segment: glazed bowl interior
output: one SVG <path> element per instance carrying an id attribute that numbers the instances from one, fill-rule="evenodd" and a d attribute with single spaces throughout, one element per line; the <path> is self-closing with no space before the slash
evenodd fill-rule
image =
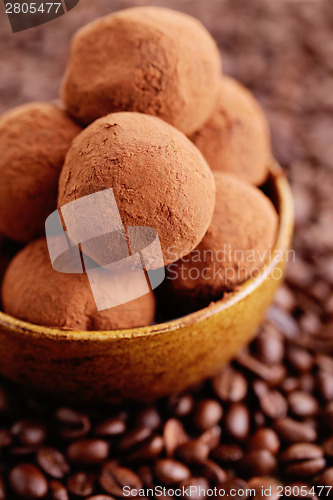
<path id="1" fill-rule="evenodd" d="M 279 231 L 271 259 L 256 277 L 247 281 L 227 297 L 199 310 L 177 319 L 145 327 L 111 331 L 68 331 L 36 325 L 22 321 L 0 311 L 0 373 L 17 382 L 22 383 L 38 391 L 46 392 L 62 399 L 86 402 L 93 401 L 105 403 L 128 399 L 150 400 L 174 392 L 178 392 L 208 376 L 212 375 L 252 338 L 274 296 L 274 292 L 282 281 L 293 230 L 293 203 L 289 185 L 280 166 L 271 162 L 269 179 L 264 188 L 274 204 L 279 214 Z"/>

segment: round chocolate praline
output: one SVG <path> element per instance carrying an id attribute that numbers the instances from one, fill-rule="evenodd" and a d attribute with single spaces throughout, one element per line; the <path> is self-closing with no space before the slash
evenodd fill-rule
<path id="1" fill-rule="evenodd" d="M 168 266 L 166 282 L 163 286 L 167 291 L 167 296 L 184 307 L 197 308 L 208 304 L 212 301 L 221 298 L 224 292 L 233 290 L 236 286 L 250 278 L 256 276 L 264 264 L 272 256 L 278 228 L 278 215 L 270 199 L 258 188 L 241 181 L 233 175 L 220 172 L 214 174 L 216 185 L 216 202 L 214 214 L 209 228 L 203 239 L 197 247 L 191 254 Z"/>
<path id="2" fill-rule="evenodd" d="M 0 232 L 9 238 L 22 242 L 26 242 L 37 236 L 42 235 L 44 231 L 45 219 L 56 207 L 58 180 L 65 156 L 72 141 L 81 129 L 67 114 L 52 104 L 44 103 L 30 103 L 13 109 L 0 116 L 0 147 L 1 151 L 0 162 Z"/>
<path id="3" fill-rule="evenodd" d="M 213 175 L 201 153 L 184 134 L 159 118 L 139 113 L 129 112 L 111 114 L 97 120 L 86 128 L 74 141 L 67 155 L 60 177 L 58 203 L 59 207 L 88 195 L 112 188 L 124 228 L 134 226 L 145 226 L 156 230 L 160 241 L 165 265 L 175 261 L 191 252 L 199 243 L 207 231 L 212 218 L 215 202 L 215 184 Z M 104 265 L 111 253 L 116 251 L 114 235 L 110 234 L 103 239 L 103 245 L 85 252 L 97 263 Z M 89 225 L 94 228 L 103 226 L 104 210 L 94 210 L 89 215 Z M 70 239 L 80 241 L 78 234 L 72 234 Z M 73 233 L 77 231 L 77 224 L 73 224 Z M 82 215 L 77 211 L 78 220 Z"/>
<path id="4" fill-rule="evenodd" d="M 2 302 L 5 312 L 15 317 L 38 325 L 42 325 L 69 330 L 112 330 L 147 326 L 153 322 L 155 315 L 155 298 L 152 292 L 131 301 L 109 309 L 98 311 L 88 279 L 87 274 L 68 274 L 56 271 L 52 267 L 45 238 L 39 239 L 30 243 L 13 258 L 5 274 L 2 286 Z"/>
<path id="5" fill-rule="evenodd" d="M 268 123 L 263 111 L 251 92 L 233 78 L 223 77 L 220 82 L 219 93 L 215 110 L 205 124 L 189 137 L 202 153 L 213 171 L 228 172 L 251 184 L 262 185 L 268 176 L 268 168 L 271 155 L 270 133 Z"/>
<path id="6" fill-rule="evenodd" d="M 98 19 L 80 29 L 73 37 L 68 64 L 61 91 L 62 98 L 69 113 L 82 123 L 88 124 L 100 117 L 112 112 L 121 111 L 135 111 L 155 115 L 165 120 L 186 134 L 190 134 L 203 125 L 213 111 L 217 96 L 221 69 L 221 60 L 217 45 L 209 33 L 197 19 L 183 13 L 160 7 L 145 6 L 126 9 Z"/>

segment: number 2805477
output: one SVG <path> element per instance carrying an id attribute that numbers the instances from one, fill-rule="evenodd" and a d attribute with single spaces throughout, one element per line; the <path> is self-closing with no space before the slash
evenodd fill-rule
<path id="1" fill-rule="evenodd" d="M 7 15 L 8 14 L 40 14 L 38 13 L 47 14 L 53 13 L 57 14 L 59 10 L 62 6 L 62 2 L 45 2 L 41 3 L 31 2 L 26 2 L 20 3 L 16 2 L 12 3 L 8 2 L 5 5 Z"/>

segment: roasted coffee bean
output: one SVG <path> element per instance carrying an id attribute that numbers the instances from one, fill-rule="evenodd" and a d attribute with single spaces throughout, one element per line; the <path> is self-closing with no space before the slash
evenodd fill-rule
<path id="1" fill-rule="evenodd" d="M 154 430 L 158 429 L 161 425 L 162 424 L 162 420 L 160 415 L 157 409 L 151 406 L 152 407 L 148 407 L 143 410 L 138 414 L 136 419 L 136 423 L 138 427 L 142 426 L 147 427 L 150 429 Z"/>
<path id="2" fill-rule="evenodd" d="M 248 388 L 247 381 L 243 374 L 230 367 L 228 367 L 215 377 L 212 382 L 213 389 L 215 393 L 222 401 L 227 402 L 239 402 L 243 400 L 246 396 Z"/>
<path id="3" fill-rule="evenodd" d="M 325 470 L 320 476 L 317 481 L 317 484 L 320 486 L 332 486 L 333 484 L 333 467 L 330 468 Z"/>
<path id="4" fill-rule="evenodd" d="M 54 478 L 59 479 L 64 478 L 65 474 L 69 473 L 70 469 L 69 465 L 65 457 L 59 450 L 52 448 L 47 447 L 43 447 L 38 450 L 36 457 L 36 460 L 41 469 L 45 472 L 50 476 Z"/>
<path id="5" fill-rule="evenodd" d="M 254 348 L 257 354 L 261 359 L 264 363 L 271 364 L 281 364 L 283 360 L 284 356 L 284 344 L 280 334 L 278 332 L 271 330 L 270 332 L 269 330 L 261 333 L 256 340 L 254 344 Z"/>
<path id="6" fill-rule="evenodd" d="M 148 460 L 156 458 L 161 454 L 164 448 L 164 442 L 162 436 L 156 435 L 149 439 L 138 447 L 132 452 L 127 456 L 127 460 L 130 462 L 142 460 Z"/>
<path id="7" fill-rule="evenodd" d="M 287 360 L 292 367 L 294 369 L 299 372 L 307 372 L 311 370 L 313 365 L 313 358 L 310 353 L 306 350 L 300 347 L 296 346 L 290 346 L 287 351 Z"/>
<path id="8" fill-rule="evenodd" d="M 280 455 L 280 459 L 285 465 L 286 473 L 290 476 L 304 478 L 317 474 L 325 467 L 326 462 L 324 458 L 322 448 L 311 443 L 299 443 L 292 445 L 288 448 Z"/>
<path id="9" fill-rule="evenodd" d="M 192 463 L 201 462 L 207 459 L 210 451 L 209 447 L 198 439 L 192 440 L 178 446 L 176 450 L 175 454 L 179 459 L 188 463 Z"/>
<path id="10" fill-rule="evenodd" d="M 287 338 L 291 340 L 294 340 L 298 338 L 300 333 L 300 328 L 297 322 L 293 316 L 287 311 L 277 306 L 272 306 L 267 313 L 267 317 L 270 322 L 275 325 L 278 330 Z M 290 269 L 288 275 L 290 278 Z"/>
<path id="11" fill-rule="evenodd" d="M 281 494 L 278 489 L 280 483 L 274 479 L 266 477 L 254 477 L 248 481 L 247 486 L 249 489 L 253 489 L 255 491 L 255 495 L 251 495 L 251 498 L 254 498 L 256 500 L 265 500 L 263 499 L 272 500 L 278 500 Z"/>
<path id="12" fill-rule="evenodd" d="M 178 446 L 188 441 L 188 437 L 182 423 L 178 419 L 172 418 L 165 422 L 163 434 L 166 452 L 168 456 L 173 456 L 175 451 Z"/>
<path id="13" fill-rule="evenodd" d="M 161 459 L 156 462 L 154 469 L 157 479 L 167 486 L 175 485 L 190 478 L 191 474 L 190 469 L 180 462 L 173 459 Z"/>
<path id="14" fill-rule="evenodd" d="M 109 445 L 106 441 L 99 439 L 88 439 L 84 440 L 76 441 L 70 444 L 67 450 L 67 456 L 70 462 L 76 465 L 97 465 L 101 463 L 108 457 L 109 451 Z"/>
<path id="15" fill-rule="evenodd" d="M 21 464 L 12 469 L 9 474 L 9 480 L 12 490 L 21 497 L 33 499 L 43 498 L 46 496 L 48 489 L 48 484 L 46 479 L 38 468 L 31 464 Z"/>
<path id="16" fill-rule="evenodd" d="M 198 500 L 202 499 L 206 497 L 206 492 L 209 488 L 209 483 L 207 479 L 203 477 L 192 477 L 180 483 L 180 489 L 184 488 L 185 490 L 184 498 L 190 497 L 193 500 Z"/>
<path id="17" fill-rule="evenodd" d="M 266 449 L 274 455 L 278 453 L 280 446 L 280 441 L 277 435 L 272 429 L 268 428 L 262 428 L 258 429 L 250 439 L 248 447 L 252 450 L 259 449 Z"/>
<path id="18" fill-rule="evenodd" d="M 315 379 L 313 375 L 309 373 L 304 373 L 299 376 L 299 390 L 308 393 L 310 393 L 314 392 L 316 387 L 316 383 Z"/>
<path id="19" fill-rule="evenodd" d="M 151 466 L 143 466 L 138 469 L 138 474 L 141 479 L 145 488 L 154 488 L 154 478 L 152 468 Z"/>
<path id="20" fill-rule="evenodd" d="M 277 464 L 276 460 L 273 454 L 269 451 L 265 449 L 258 449 L 256 450 L 252 450 L 246 453 L 241 461 L 240 465 L 243 472 L 247 477 L 255 476 L 257 475 L 262 476 L 271 475 L 275 469 Z"/>
<path id="21" fill-rule="evenodd" d="M 59 435 L 65 439 L 79 439 L 85 437 L 90 430 L 91 426 L 90 421 L 88 416 L 69 408 L 60 408 L 56 411 L 55 418 L 59 426 Z"/>
<path id="22" fill-rule="evenodd" d="M 194 407 L 194 397 L 190 394 L 186 394 L 182 395 L 171 396 L 169 399 L 169 407 L 172 414 L 176 417 L 181 418 L 189 415 L 192 411 Z"/>
<path id="23" fill-rule="evenodd" d="M 49 482 L 49 495 L 51 500 L 69 500 L 69 496 L 68 491 L 64 485 L 60 482 L 54 480 Z"/>
<path id="24" fill-rule="evenodd" d="M 278 419 L 274 421 L 274 427 L 280 438 L 289 443 L 308 442 L 314 442 L 317 438 L 317 432 L 312 426 L 307 423 L 297 421 L 288 417 L 282 419 Z"/>
<path id="25" fill-rule="evenodd" d="M 216 486 L 224 482 L 227 478 L 227 474 L 224 469 L 221 468 L 217 463 L 212 460 L 209 459 L 202 462 L 201 467 L 203 475 L 212 482 Z"/>
<path id="26" fill-rule="evenodd" d="M 128 468 L 119 466 L 114 464 L 114 462 L 108 462 L 103 465 L 99 480 L 100 485 L 105 492 L 117 497 L 122 497 L 124 494 L 123 488 L 126 486 L 132 489 L 141 489 L 143 486 L 142 480 L 138 475 Z"/>
<path id="27" fill-rule="evenodd" d="M 102 422 L 95 428 L 94 433 L 95 435 L 104 437 L 115 436 L 121 435 L 125 433 L 126 429 L 126 425 L 125 421 L 121 418 L 117 417 L 113 417 Z"/>
<path id="28" fill-rule="evenodd" d="M 248 436 L 250 428 L 250 414 L 248 409 L 246 405 L 241 403 L 235 403 L 230 406 L 225 415 L 224 419 L 224 423 L 225 429 L 228 435 L 232 438 L 238 440 L 244 440 Z"/>
<path id="29" fill-rule="evenodd" d="M 290 411 L 296 416 L 302 418 L 312 417 L 318 413 L 319 407 L 318 401 L 310 394 L 303 391 L 296 391 L 288 395 L 288 402 Z"/>
<path id="30" fill-rule="evenodd" d="M 219 425 L 215 425 L 201 434 L 198 439 L 204 444 L 207 445 L 210 450 L 214 449 L 219 445 L 222 431 L 220 426 Z"/>
<path id="31" fill-rule="evenodd" d="M 92 494 L 94 490 L 94 487 L 96 479 L 95 475 L 83 472 L 79 472 L 67 478 L 67 486 L 70 493 L 77 496 L 81 497 L 85 497 Z"/>
<path id="32" fill-rule="evenodd" d="M 130 450 L 134 447 L 142 443 L 152 435 L 152 429 L 151 429 L 142 425 L 125 434 L 121 439 L 119 443 L 119 450 L 125 452 Z"/>
<path id="33" fill-rule="evenodd" d="M 249 480 L 247 485 L 248 489 L 255 489 L 255 495 L 251 495 L 251 499 L 252 498 L 256 500 L 265 500 L 263 499 L 272 500 L 278 500 L 280 497 L 280 493 L 278 489 L 280 483 L 274 479 L 265 477 L 254 477 Z"/>
<path id="34" fill-rule="evenodd" d="M 323 354 L 315 354 L 314 357 L 314 361 L 319 371 L 325 372 L 326 373 L 333 374 L 333 357 Z"/>
<path id="35" fill-rule="evenodd" d="M 262 362 L 258 359 L 246 353 L 241 353 L 236 358 L 239 365 L 248 370 L 254 375 L 271 385 L 274 385 L 282 381 L 285 377 L 286 371 L 284 365 L 268 365 Z"/>
<path id="36" fill-rule="evenodd" d="M 310 291 L 309 289 L 309 294 L 320 302 L 324 301 L 329 297 L 330 293 L 330 287 L 328 283 L 322 280 L 318 280 L 312 285 Z"/>
<path id="37" fill-rule="evenodd" d="M 15 436 L 21 445 L 31 447 L 40 446 L 44 441 L 46 437 L 46 431 L 45 427 L 35 422 L 30 421 L 26 420 L 22 420 L 14 424 L 11 429 L 12 435 Z"/>
<path id="38" fill-rule="evenodd" d="M 317 314 L 316 315 L 314 311 L 308 311 L 300 318 L 299 322 L 301 327 L 303 331 L 309 334 L 315 334 L 315 335 L 320 331 L 321 327 L 321 321 Z"/>
<path id="39" fill-rule="evenodd" d="M 299 378 L 293 377 L 287 377 L 282 383 L 280 386 L 280 387 L 285 394 L 288 394 L 297 390 L 300 389 L 300 382 Z"/>
<path id="40" fill-rule="evenodd" d="M 222 444 L 214 450 L 212 454 L 213 458 L 223 465 L 227 467 L 232 467 L 237 465 L 243 457 L 243 451 L 241 447 L 235 444 Z"/>
<path id="41" fill-rule="evenodd" d="M 223 415 L 223 410 L 221 405 L 215 400 L 211 399 L 207 399 L 199 402 L 196 407 L 194 413 L 194 423 L 198 429 L 204 431 L 216 425 L 221 419 Z"/>
<path id="42" fill-rule="evenodd" d="M 295 298 L 292 292 L 286 285 L 282 285 L 277 291 L 275 297 L 275 302 L 279 307 L 288 311 L 288 312 L 292 312 L 295 308 L 297 303 Z"/>
<path id="43" fill-rule="evenodd" d="M 253 419 L 255 427 L 257 428 L 264 427 L 266 424 L 266 416 L 261 412 L 263 411 L 255 411 L 253 415 Z"/>
<path id="44" fill-rule="evenodd" d="M 258 398 L 261 410 L 268 417 L 273 419 L 285 417 L 288 409 L 286 400 L 283 396 L 278 390 L 274 389 L 269 389 L 265 383 L 260 381 L 256 381 L 253 385 L 254 392 Z"/>
<path id="45" fill-rule="evenodd" d="M 218 487 L 223 491 L 222 496 L 226 498 L 231 497 L 236 500 L 245 500 L 249 494 L 246 482 L 239 478 L 235 477 L 226 480 Z"/>

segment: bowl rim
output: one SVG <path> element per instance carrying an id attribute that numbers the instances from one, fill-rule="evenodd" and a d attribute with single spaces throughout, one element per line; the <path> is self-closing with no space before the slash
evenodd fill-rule
<path id="1" fill-rule="evenodd" d="M 272 159 L 269 165 L 269 171 L 275 186 L 277 198 L 279 221 L 279 228 L 276 242 L 272 251 L 273 258 L 264 265 L 258 276 L 249 279 L 239 286 L 237 291 L 233 292 L 226 298 L 213 302 L 206 307 L 173 320 L 147 326 L 120 330 L 96 331 L 67 330 L 39 325 L 27 322 L 0 311 L 0 325 L 23 335 L 41 338 L 49 338 L 66 339 L 74 341 L 107 341 L 160 335 L 166 332 L 170 332 L 201 321 L 230 307 L 242 300 L 256 289 L 266 279 L 282 260 L 285 253 L 289 247 L 293 230 L 294 216 L 294 207 L 291 189 L 285 173 L 276 161 Z"/>

